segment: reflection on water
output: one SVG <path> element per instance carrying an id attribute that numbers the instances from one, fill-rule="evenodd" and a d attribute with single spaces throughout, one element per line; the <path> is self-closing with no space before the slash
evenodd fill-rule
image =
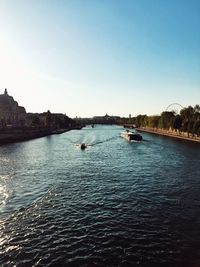
<path id="1" fill-rule="evenodd" d="M 0 184 L 0 207 L 4 205 L 5 205 L 6 201 L 7 200 L 9 195 L 8 194 L 7 189 L 6 191 L 6 186 L 4 186 Z"/>
<path id="2" fill-rule="evenodd" d="M 138 143 L 130 143 L 119 137 L 122 128 L 114 126 L 98 126 L 94 128 L 85 128 L 80 131 L 71 131 L 64 134 L 0 147 L 0 263 L 4 266 L 176 266 L 200 266 L 200 154 L 199 145 L 151 135 L 143 134 L 145 141 Z M 85 143 L 93 145 L 88 149 L 83 151 L 74 146 L 81 143 Z"/>

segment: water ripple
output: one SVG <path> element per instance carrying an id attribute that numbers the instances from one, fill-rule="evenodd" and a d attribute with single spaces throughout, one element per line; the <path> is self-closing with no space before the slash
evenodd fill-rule
<path id="1" fill-rule="evenodd" d="M 147 142 L 129 144 L 125 140 L 118 138 L 121 127 L 98 126 L 94 128 L 87 128 L 82 131 L 72 131 L 59 136 L 53 136 L 19 144 L 6 147 L 1 151 L 0 158 L 7 158 L 2 167 L 2 175 L 0 179 L 0 201 L 1 205 L 0 230 L 0 262 L 2 266 L 157 266 L 194 267 L 199 266 L 200 260 L 200 208 L 200 176 L 199 163 L 200 157 L 198 149 L 190 146 L 186 143 L 177 143 L 173 140 L 146 135 Z M 88 151 L 79 151 L 73 144 L 84 141 L 94 144 Z M 14 163 L 11 167 L 9 161 Z"/>

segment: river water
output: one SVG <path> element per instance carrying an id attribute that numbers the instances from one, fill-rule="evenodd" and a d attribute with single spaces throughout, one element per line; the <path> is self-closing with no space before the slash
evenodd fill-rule
<path id="1" fill-rule="evenodd" d="M 144 142 L 138 143 L 131 143 L 119 137 L 122 128 L 117 126 L 98 126 L 94 128 L 89 127 L 43 138 L 7 145 L 0 147 L 0 266 L 173 266 L 189 266 L 196 267 L 200 266 L 200 148 L 199 144 L 143 133 Z M 84 142 L 93 145 L 85 150 L 80 150 L 75 144 Z"/>

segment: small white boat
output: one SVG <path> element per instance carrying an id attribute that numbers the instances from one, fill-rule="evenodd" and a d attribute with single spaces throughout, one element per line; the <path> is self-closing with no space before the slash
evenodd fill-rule
<path id="1" fill-rule="evenodd" d="M 140 134 L 132 132 L 128 130 L 125 131 L 121 133 L 121 137 L 131 142 L 137 142 L 142 141 L 143 138 L 142 137 Z"/>

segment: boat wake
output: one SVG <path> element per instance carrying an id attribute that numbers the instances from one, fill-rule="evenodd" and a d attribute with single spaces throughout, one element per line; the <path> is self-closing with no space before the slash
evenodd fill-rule
<path id="1" fill-rule="evenodd" d="M 119 138 L 115 136 L 104 140 L 93 143 L 92 145 L 97 145 L 105 143 L 113 140 L 117 138 Z"/>
<path id="2" fill-rule="evenodd" d="M 80 149 L 90 148 L 92 145 L 90 144 L 80 143 L 82 144 L 75 144 L 76 147 Z"/>
<path id="3" fill-rule="evenodd" d="M 113 136 L 115 137 L 113 137 L 100 141 L 88 143 L 83 143 L 85 142 L 81 143 L 77 143 L 73 144 L 76 145 L 74 146 L 80 149 L 91 148 L 93 146 L 99 145 L 105 143 L 106 143 L 115 139 L 119 137 Z"/>

